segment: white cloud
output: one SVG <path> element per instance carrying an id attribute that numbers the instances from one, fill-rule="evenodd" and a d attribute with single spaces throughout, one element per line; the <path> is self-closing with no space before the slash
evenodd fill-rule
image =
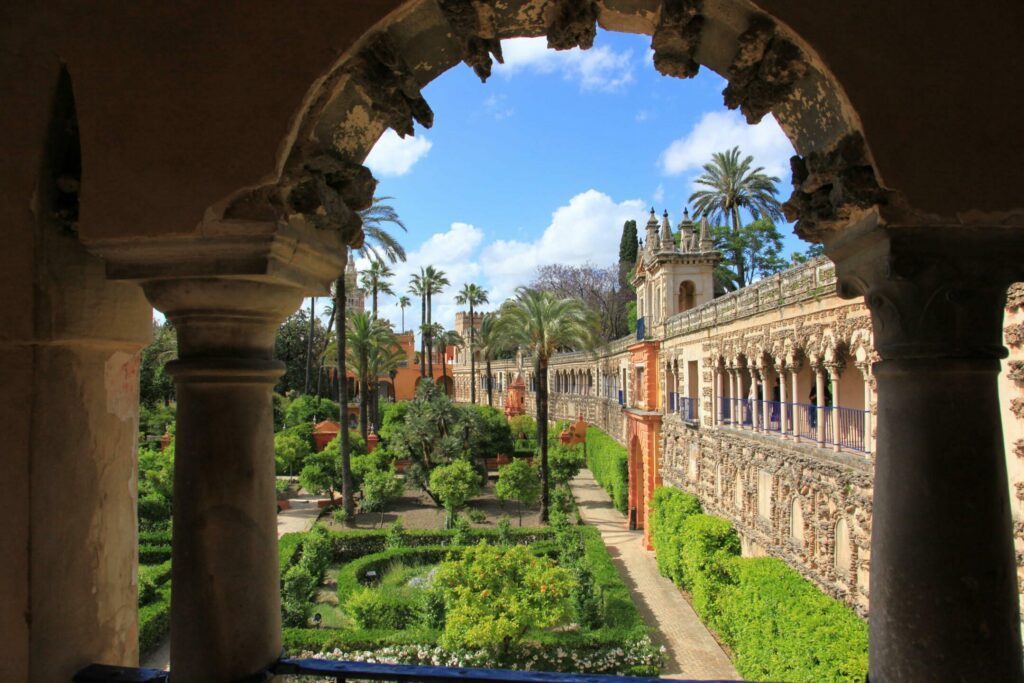
<path id="1" fill-rule="evenodd" d="M 659 183 L 656 189 L 652 195 L 652 199 L 654 204 L 661 204 L 664 198 L 664 194 L 665 190 L 663 183 Z"/>
<path id="2" fill-rule="evenodd" d="M 635 118 L 636 123 L 644 123 L 653 118 L 651 113 L 647 110 L 641 110 L 636 113 Z"/>
<path id="3" fill-rule="evenodd" d="M 394 177 L 404 175 L 410 171 L 413 165 L 427 154 L 432 146 L 432 142 L 423 135 L 410 136 L 403 139 L 394 130 L 388 129 L 377 142 L 366 159 L 365 163 L 378 177 Z"/>
<path id="4" fill-rule="evenodd" d="M 577 48 L 561 51 L 548 49 L 544 37 L 532 38 L 519 38 L 502 41 L 502 50 L 505 63 L 495 65 L 494 72 L 508 79 L 519 72 L 531 71 L 542 74 L 561 74 L 564 79 L 578 82 L 582 91 L 616 92 L 633 81 L 634 60 L 632 51 L 617 52 L 608 46 L 595 47 L 585 51 Z"/>
<path id="5" fill-rule="evenodd" d="M 580 265 L 588 262 L 606 266 L 616 260 L 622 225 L 628 219 L 644 220 L 646 204 L 638 199 L 617 202 L 605 193 L 591 189 L 575 196 L 553 212 L 549 224 L 538 238 L 532 241 L 498 239 L 485 244 L 485 232 L 472 224 L 453 222 L 447 231 L 434 234 L 418 248 L 409 253 L 407 262 L 393 265 L 396 276 L 393 281 L 397 293 L 404 295 L 412 274 L 419 272 L 420 267 L 430 265 L 445 271 L 451 285 L 433 298 L 433 319 L 448 328 L 454 327 L 455 313 L 463 308 L 454 303 L 455 294 L 469 281 L 479 284 L 488 290 L 490 302 L 484 309 L 491 310 L 512 295 L 517 286 L 528 284 L 534 277 L 537 266 L 555 263 Z M 385 297 L 380 302 L 380 315 L 393 321 L 400 328 L 401 313 L 395 298 Z M 420 322 L 419 301 L 410 295 L 413 304 L 404 312 L 406 329 L 417 329 Z M 362 271 L 369 263 L 357 261 L 357 267 Z"/>
<path id="6" fill-rule="evenodd" d="M 492 94 L 483 101 L 485 110 L 493 116 L 495 120 L 500 121 L 510 117 L 514 114 L 514 108 L 507 106 L 507 99 L 505 95 L 501 94 Z"/>
<path id="7" fill-rule="evenodd" d="M 785 183 L 789 177 L 789 159 L 794 153 L 793 147 L 773 116 L 768 115 L 757 125 L 748 125 L 737 111 L 706 112 L 689 133 L 671 143 L 663 152 L 658 164 L 665 175 L 674 176 L 690 172 L 698 176 L 702 166 L 710 160 L 713 153 L 725 151 L 737 145 L 744 155 L 753 155 L 756 166 L 762 166 L 769 175 L 777 176 Z"/>

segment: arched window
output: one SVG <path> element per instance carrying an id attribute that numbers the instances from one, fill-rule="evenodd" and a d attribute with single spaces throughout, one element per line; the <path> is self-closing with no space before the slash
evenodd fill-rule
<path id="1" fill-rule="evenodd" d="M 802 505 L 799 498 L 794 497 L 791 507 L 790 526 L 790 537 L 797 543 L 802 546 L 804 542 L 804 520 L 803 516 Z"/>
<path id="2" fill-rule="evenodd" d="M 835 528 L 834 560 L 836 572 L 841 576 L 845 576 L 849 574 L 851 566 L 852 554 L 849 526 L 845 518 L 840 518 L 837 522 Z"/>
<path id="3" fill-rule="evenodd" d="M 677 312 L 681 312 L 689 310 L 695 307 L 696 296 L 695 291 L 695 284 L 688 280 L 681 283 L 679 287 L 677 305 Z"/>

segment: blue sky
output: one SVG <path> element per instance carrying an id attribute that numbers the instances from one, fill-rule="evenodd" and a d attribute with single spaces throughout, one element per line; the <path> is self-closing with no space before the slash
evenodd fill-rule
<path id="1" fill-rule="evenodd" d="M 649 37 L 600 32 L 591 51 L 547 51 L 544 38 L 504 41 L 505 65 L 497 65 L 486 85 L 461 63 L 428 85 L 423 94 L 435 113 L 434 127 L 402 140 L 388 130 L 365 162 L 380 181 L 377 194 L 388 195 L 409 229 L 403 237 L 410 261 L 396 265 L 396 288 L 406 290 L 409 274 L 430 263 L 446 271 L 453 286 L 435 300 L 435 319 L 449 327 L 454 323 L 454 293 L 466 282 L 476 282 L 490 291 L 493 307 L 532 279 L 537 266 L 548 263 L 611 265 L 616 259 L 622 224 L 629 217 L 644 225 L 650 207 L 667 209 L 675 225 L 702 165 L 713 153 L 737 145 L 779 179 L 779 197 L 784 200 L 790 192 L 788 161 L 794 150 L 772 117 L 753 127 L 721 104 L 724 79 L 705 69 L 691 81 L 663 77 L 652 67 Z M 392 298 L 384 298 L 381 314 L 399 323 L 399 311 Z M 786 225 L 787 252 L 806 247 Z M 418 325 L 418 304 L 406 310 L 406 327 Z"/>

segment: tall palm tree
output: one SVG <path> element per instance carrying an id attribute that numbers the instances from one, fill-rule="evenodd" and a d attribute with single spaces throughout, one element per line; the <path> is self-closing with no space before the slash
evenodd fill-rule
<path id="1" fill-rule="evenodd" d="M 727 151 L 714 153 L 711 161 L 703 166 L 703 173 L 695 182 L 710 189 L 698 190 L 691 194 L 688 201 L 693 203 L 697 213 L 703 214 L 717 224 L 731 223 L 733 237 L 738 236 L 740 229 L 740 209 L 744 209 L 755 219 L 766 218 L 778 221 L 782 216 L 781 206 L 775 196 L 779 178 L 765 174 L 763 167 L 751 168 L 754 160 L 750 154 L 741 160 L 739 146 Z M 748 284 L 746 271 L 741 254 L 734 254 L 737 284 L 741 288 Z"/>
<path id="2" fill-rule="evenodd" d="M 313 349 L 313 341 L 315 330 L 315 311 L 316 297 L 311 297 L 310 302 L 310 312 L 309 327 L 307 341 L 307 346 L 304 389 L 303 393 L 308 395 L 310 392 Z"/>
<path id="3" fill-rule="evenodd" d="M 403 295 L 398 298 L 398 305 L 401 311 L 401 329 L 403 333 L 405 332 L 404 317 L 404 310 L 412 304 L 408 296 Z"/>
<path id="4" fill-rule="evenodd" d="M 354 486 L 352 477 L 347 413 L 346 332 L 346 292 L 345 271 L 336 280 L 334 290 L 334 321 L 337 344 L 336 357 L 341 388 L 339 392 L 340 416 L 339 442 L 342 470 L 342 485 L 343 504 L 347 520 L 352 520 L 355 514 L 354 501 Z M 390 197 L 374 197 L 371 206 L 360 212 L 364 237 L 363 245 L 359 249 L 360 255 L 372 257 L 376 261 L 386 260 L 392 263 L 400 260 L 404 262 L 406 258 L 405 250 L 387 228 L 389 223 L 406 231 L 405 227 L 394 208 L 385 203 Z"/>
<path id="5" fill-rule="evenodd" d="M 426 377 L 426 335 L 422 328 L 426 323 L 426 292 L 425 281 L 426 273 L 425 269 L 421 266 L 419 274 L 413 274 L 410 279 L 409 292 L 415 296 L 419 296 L 421 303 L 421 310 L 420 329 L 421 333 L 420 352 L 420 374 L 421 378 Z"/>
<path id="6" fill-rule="evenodd" d="M 386 322 L 380 321 L 390 335 L 388 343 L 384 345 L 375 344 L 371 347 L 369 357 L 369 375 L 372 388 L 370 411 L 370 423 L 379 429 L 380 421 L 379 401 L 380 395 L 380 379 L 386 377 L 390 379 L 392 387 L 394 387 L 394 380 L 401 363 L 407 358 L 398 340 L 391 331 L 390 325 Z"/>
<path id="7" fill-rule="evenodd" d="M 470 391 L 471 403 L 476 404 L 475 360 L 475 328 L 474 307 L 488 302 L 488 292 L 474 283 L 467 283 L 456 296 L 456 304 L 469 306 L 469 326 L 470 330 L 469 341 L 469 352 L 471 368 Z"/>
<path id="8" fill-rule="evenodd" d="M 443 291 L 450 283 L 446 276 L 445 272 L 435 268 L 431 264 L 423 272 L 423 284 L 426 295 L 426 322 L 428 334 L 426 340 L 428 369 L 427 374 L 433 382 L 433 338 L 431 334 L 432 314 L 432 296 Z"/>
<path id="9" fill-rule="evenodd" d="M 521 287 L 516 290 L 516 297 L 502 305 L 499 324 L 510 342 L 531 353 L 535 360 L 537 404 L 537 441 L 541 456 L 540 473 L 542 489 L 541 504 L 541 519 L 547 522 L 549 505 L 548 442 L 548 365 L 550 357 L 560 350 L 575 349 L 591 349 L 595 346 L 598 332 L 595 315 L 578 299 L 559 299 L 551 293 Z"/>
<path id="10" fill-rule="evenodd" d="M 364 440 L 368 437 L 368 425 L 374 388 L 383 359 L 389 356 L 399 346 L 396 338 L 387 325 L 363 312 L 356 312 L 351 315 L 347 332 L 348 359 L 351 363 L 359 379 L 362 389 L 360 393 L 360 433 Z"/>
<path id="11" fill-rule="evenodd" d="M 480 329 L 476 338 L 476 347 L 485 363 L 485 375 L 487 379 L 487 385 L 488 405 L 493 407 L 493 380 L 491 368 L 491 362 L 499 354 L 509 349 L 511 345 L 504 327 L 500 323 L 498 317 L 492 313 L 487 313 L 482 317 Z"/>
<path id="12" fill-rule="evenodd" d="M 395 295 L 389 281 L 395 274 L 386 263 L 375 259 L 361 275 L 361 282 L 363 289 L 371 292 L 372 312 L 372 318 L 377 319 L 378 315 L 378 294 Z"/>

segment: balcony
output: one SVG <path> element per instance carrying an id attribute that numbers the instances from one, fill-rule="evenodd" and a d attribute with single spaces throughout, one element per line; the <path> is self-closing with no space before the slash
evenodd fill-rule
<path id="1" fill-rule="evenodd" d="M 820 446 L 869 454 L 868 439 L 871 412 L 859 409 L 837 406 L 817 406 L 811 404 L 723 397 L 719 401 L 719 423 L 726 426 L 777 435 L 816 443 Z"/>

